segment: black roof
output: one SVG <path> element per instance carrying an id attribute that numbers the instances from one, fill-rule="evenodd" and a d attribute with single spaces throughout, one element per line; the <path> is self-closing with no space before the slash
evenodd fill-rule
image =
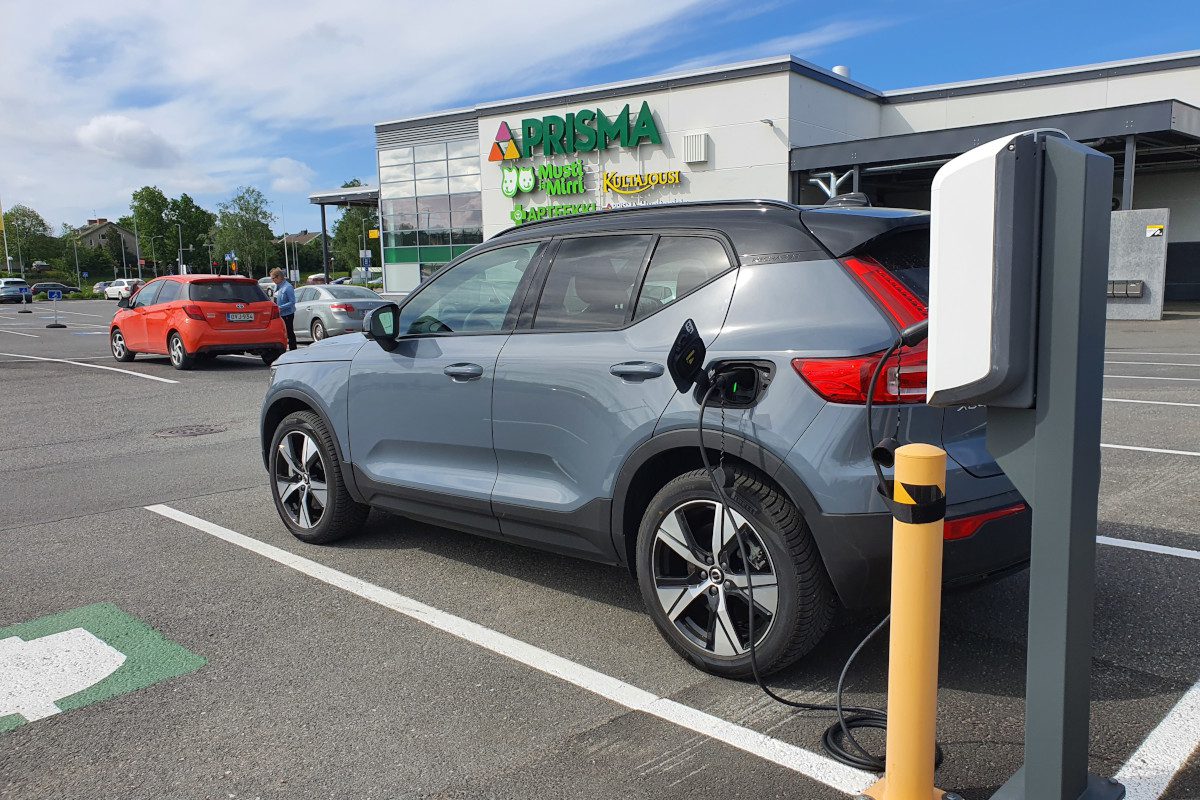
<path id="1" fill-rule="evenodd" d="M 728 236 L 743 263 L 800 261 L 844 255 L 855 247 L 895 228 L 928 224 L 928 212 L 883 208 L 803 206 L 774 200 L 725 200 L 635 206 L 548 219 L 506 229 L 491 239 L 515 240 L 582 233 L 665 229 L 718 231 Z"/>

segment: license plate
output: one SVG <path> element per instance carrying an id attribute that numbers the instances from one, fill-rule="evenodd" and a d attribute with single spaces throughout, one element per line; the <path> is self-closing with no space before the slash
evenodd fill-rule
<path id="1" fill-rule="evenodd" d="M 255 314 L 251 312 L 247 313 L 227 313 L 227 320 L 231 322 L 244 322 L 253 321 L 255 318 Z"/>

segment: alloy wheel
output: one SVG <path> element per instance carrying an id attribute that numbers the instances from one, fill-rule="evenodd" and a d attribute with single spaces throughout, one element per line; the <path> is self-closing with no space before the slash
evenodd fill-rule
<path id="1" fill-rule="evenodd" d="M 695 647 L 717 656 L 736 657 L 748 652 L 750 613 L 754 614 L 755 644 L 760 645 L 769 632 L 775 616 L 778 600 L 778 580 L 767 549 L 748 520 L 738 512 L 712 500 L 694 500 L 680 504 L 665 515 L 656 532 L 651 556 L 655 591 L 662 610 L 681 635 Z M 742 534 L 749 564 L 743 563 L 734 526 Z M 754 601 L 752 610 L 748 588 L 752 581 Z"/>
<path id="2" fill-rule="evenodd" d="M 313 322 L 312 331 L 312 337 L 314 341 L 319 341 L 325 338 L 326 332 L 323 325 L 320 321 Z"/>
<path id="3" fill-rule="evenodd" d="M 276 489 L 280 503 L 294 523 L 301 528 L 311 529 L 319 523 L 326 509 L 328 499 L 327 476 L 324 460 L 318 445 L 308 433 L 300 430 L 293 430 L 285 434 L 279 443 L 274 477 Z"/>
<path id="4" fill-rule="evenodd" d="M 121 332 L 118 330 L 112 333 L 111 340 L 111 345 L 114 356 L 118 359 L 124 358 L 126 347 L 125 341 Z"/>
<path id="5" fill-rule="evenodd" d="M 170 345 L 170 357 L 173 364 L 176 365 L 183 363 L 185 356 L 184 346 L 180 337 L 177 335 L 172 338 Z"/>

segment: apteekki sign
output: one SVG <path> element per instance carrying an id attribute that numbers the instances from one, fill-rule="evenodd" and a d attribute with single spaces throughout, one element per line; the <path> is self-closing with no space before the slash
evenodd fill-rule
<path id="1" fill-rule="evenodd" d="M 523 157 L 530 157 L 539 146 L 543 155 L 579 153 L 606 149 L 616 142 L 621 147 L 634 147 L 642 143 L 661 144 L 661 137 L 648 103 L 644 101 L 634 119 L 629 103 L 617 114 L 610 118 L 600 109 L 585 109 L 561 116 L 551 115 L 521 120 L 522 140 L 520 151 Z"/>

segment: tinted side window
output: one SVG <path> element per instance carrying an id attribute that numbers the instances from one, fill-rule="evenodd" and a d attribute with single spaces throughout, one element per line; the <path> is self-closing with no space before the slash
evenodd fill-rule
<path id="1" fill-rule="evenodd" d="M 307 287 L 299 290 L 296 294 L 295 300 L 297 303 L 310 301 L 316 299 L 316 290 L 312 288 Z"/>
<path id="2" fill-rule="evenodd" d="M 402 308 L 399 324 L 400 334 L 470 332 L 483 333 L 501 330 L 522 278 L 541 244 L 534 242 L 494 250 L 466 259 L 428 284 Z"/>
<path id="3" fill-rule="evenodd" d="M 156 304 L 163 304 L 173 302 L 181 298 L 183 284 L 177 281 L 170 280 L 163 283 L 161 291 L 156 300 Z"/>
<path id="4" fill-rule="evenodd" d="M 638 300 L 634 320 L 640 319 L 677 300 L 728 269 L 730 264 L 726 251 L 718 241 L 709 238 L 665 236 L 660 239 L 652 256 Z"/>
<path id="5" fill-rule="evenodd" d="M 148 306 L 154 304 L 163 284 L 162 282 L 156 282 L 145 286 L 135 294 L 131 307 L 138 308 Z"/>
<path id="6" fill-rule="evenodd" d="M 626 320 L 638 274 L 652 237 L 648 235 L 616 235 L 568 239 L 562 242 L 556 254 L 537 308 L 533 328 L 545 330 L 601 330 L 621 327 Z"/>

